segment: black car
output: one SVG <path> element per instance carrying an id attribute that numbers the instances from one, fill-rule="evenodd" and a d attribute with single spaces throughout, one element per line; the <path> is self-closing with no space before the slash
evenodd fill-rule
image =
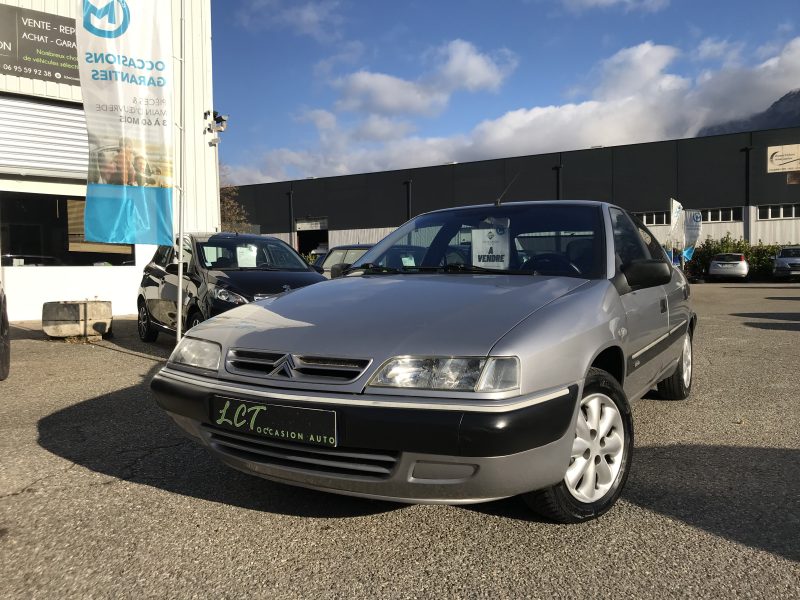
<path id="1" fill-rule="evenodd" d="M 7 311 L 7 304 L 2 282 L 0 279 L 0 381 L 7 379 L 10 369 L 10 329 Z"/>
<path id="2" fill-rule="evenodd" d="M 314 262 L 323 268 L 323 275 L 328 278 L 331 278 L 331 267 L 336 264 L 345 264 L 352 265 L 366 253 L 372 246 L 371 244 L 353 244 L 334 247 L 327 252 L 322 259 L 318 259 Z"/>
<path id="3" fill-rule="evenodd" d="M 319 269 L 308 265 L 296 251 L 279 239 L 267 236 L 229 233 L 191 234 L 184 237 L 184 329 L 187 330 L 205 320 L 240 305 L 280 294 L 291 289 L 302 287 L 325 280 Z M 138 332 L 141 339 L 148 342 L 154 341 L 160 331 L 174 331 L 177 327 L 177 298 L 178 256 L 177 248 L 162 245 L 145 268 L 137 299 L 138 313 Z"/>

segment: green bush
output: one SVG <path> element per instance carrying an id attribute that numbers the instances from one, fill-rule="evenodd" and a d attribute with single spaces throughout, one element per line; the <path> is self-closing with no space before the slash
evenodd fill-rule
<path id="1" fill-rule="evenodd" d="M 686 263 L 686 272 L 694 276 L 700 276 L 707 272 L 711 261 L 714 255 L 722 253 L 743 253 L 750 266 L 750 274 L 758 276 L 767 276 L 771 275 L 773 264 L 773 259 L 780 249 L 780 245 L 765 245 L 759 240 L 758 244 L 751 244 L 743 239 L 733 239 L 730 234 L 718 240 L 708 238 L 697 246 L 691 261 Z"/>

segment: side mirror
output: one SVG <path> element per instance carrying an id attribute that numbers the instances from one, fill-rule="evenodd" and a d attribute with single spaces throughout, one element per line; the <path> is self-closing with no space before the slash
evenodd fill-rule
<path id="1" fill-rule="evenodd" d="M 621 270 L 625 277 L 630 287 L 635 290 L 638 289 L 664 285 L 670 282 L 672 275 L 671 269 L 668 263 L 660 260 L 648 259 L 650 260 L 639 260 L 623 266 Z"/>
<path id="2" fill-rule="evenodd" d="M 178 276 L 178 263 L 171 263 L 166 266 L 165 270 L 169 274 Z M 183 267 L 183 274 L 186 275 L 188 270 L 188 264 L 184 262 Z"/>
<path id="3" fill-rule="evenodd" d="M 317 273 L 322 274 L 324 273 L 324 268 L 318 265 L 311 265 L 312 269 L 316 271 Z"/>
<path id="4" fill-rule="evenodd" d="M 352 265 L 348 263 L 336 263 L 331 268 L 331 279 L 339 278 L 342 277 L 344 271 L 348 269 Z"/>

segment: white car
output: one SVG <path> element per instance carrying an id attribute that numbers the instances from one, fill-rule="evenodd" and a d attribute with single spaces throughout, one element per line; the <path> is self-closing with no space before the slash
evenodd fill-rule
<path id="1" fill-rule="evenodd" d="M 749 273 L 749 264 L 743 254 L 739 253 L 716 254 L 711 261 L 708 271 L 709 278 L 733 278 L 746 279 Z"/>

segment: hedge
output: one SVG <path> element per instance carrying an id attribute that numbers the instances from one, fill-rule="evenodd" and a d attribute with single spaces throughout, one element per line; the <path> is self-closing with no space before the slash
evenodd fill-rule
<path id="1" fill-rule="evenodd" d="M 686 263 L 685 269 L 690 275 L 700 276 L 707 272 L 711 261 L 714 255 L 724 253 L 743 253 L 750 266 L 750 274 L 760 276 L 769 276 L 772 272 L 774 258 L 780 249 L 780 245 L 764 244 L 760 241 L 756 244 L 751 244 L 743 239 L 733 239 L 729 233 L 721 239 L 717 240 L 708 238 L 696 247 L 692 259 Z"/>

